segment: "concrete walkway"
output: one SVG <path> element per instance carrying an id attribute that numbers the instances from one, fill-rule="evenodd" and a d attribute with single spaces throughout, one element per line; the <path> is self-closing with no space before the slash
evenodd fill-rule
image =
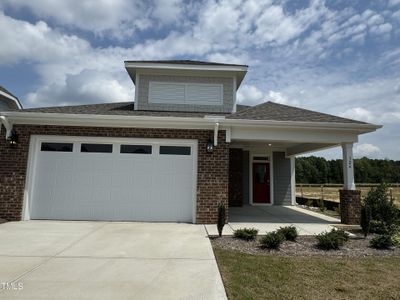
<path id="1" fill-rule="evenodd" d="M 0 225 L 0 299 L 214 299 L 227 299 L 212 249 L 204 227 L 200 225 L 165 223 L 84 222 L 37 221 L 11 222 Z"/>
<path id="2" fill-rule="evenodd" d="M 234 230 L 246 227 L 255 228 L 259 230 L 259 234 L 264 234 L 275 230 L 282 226 L 294 225 L 298 230 L 300 235 L 314 235 L 322 232 L 331 230 L 333 225 L 340 224 L 340 220 L 338 219 L 304 209 L 297 206 L 245 206 L 241 207 L 229 207 L 229 223 L 224 228 L 223 235 L 232 235 Z M 211 235 L 217 235 L 217 230 L 216 225 L 205 225 L 207 232 Z"/>

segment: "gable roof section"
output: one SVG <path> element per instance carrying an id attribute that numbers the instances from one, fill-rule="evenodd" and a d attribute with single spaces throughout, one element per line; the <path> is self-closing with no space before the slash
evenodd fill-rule
<path id="1" fill-rule="evenodd" d="M 230 77 L 232 76 L 236 77 L 236 88 L 238 89 L 247 72 L 248 66 L 246 65 L 233 64 L 210 62 L 190 60 L 127 60 L 129 61 L 124 61 L 125 67 L 132 81 L 136 84 L 136 74 L 142 72 L 165 72 L 173 74 L 179 73 L 180 74 L 184 73 L 197 74 L 201 73 L 209 75 L 218 74 L 218 75 L 223 74 Z"/>
<path id="2" fill-rule="evenodd" d="M 309 110 L 290 106 L 276 103 L 269 101 L 237 112 L 237 113 L 227 116 L 228 119 L 262 120 L 279 121 L 308 122 L 317 122 L 340 123 L 367 124 L 367 123 L 355 120 L 340 117 L 332 115 Z"/>
<path id="3" fill-rule="evenodd" d="M 233 66 L 248 67 L 248 65 L 240 64 L 231 64 L 223 63 L 211 62 L 192 60 L 129 60 L 123 62 L 128 63 L 145 63 L 166 64 L 174 64 L 195 65 L 206 65 L 225 66 Z"/>

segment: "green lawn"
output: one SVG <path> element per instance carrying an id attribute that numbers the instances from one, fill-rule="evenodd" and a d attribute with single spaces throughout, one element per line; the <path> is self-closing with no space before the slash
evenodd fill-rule
<path id="1" fill-rule="evenodd" d="M 216 248 L 214 250 L 229 299 L 368 299 L 400 299 L 400 257 L 377 257 L 357 258 L 305 257 L 263 256 L 251 255 L 233 251 Z"/>

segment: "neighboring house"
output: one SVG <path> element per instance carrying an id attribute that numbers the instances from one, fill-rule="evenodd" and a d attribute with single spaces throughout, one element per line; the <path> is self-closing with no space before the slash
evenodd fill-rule
<path id="1" fill-rule="evenodd" d="M 237 104 L 236 93 L 248 69 L 246 65 L 225 64 L 191 61 L 125 61 L 125 68 L 136 86 L 135 102 L 113 103 L 28 109 L 1 113 L 1 119 L 8 133 L 18 137 L 16 145 L 8 145 L 12 137 L 0 140 L 0 217 L 12 220 L 45 219 L 76 220 L 117 220 L 215 223 L 217 219 L 217 208 L 220 203 L 231 206 L 252 205 L 291 205 L 295 203 L 295 156 L 303 153 L 342 145 L 344 158 L 344 191 L 341 198 L 348 200 L 350 213 L 357 196 L 353 180 L 352 146 L 358 139 L 358 135 L 374 131 L 380 126 L 270 102 L 250 107 Z"/>
<path id="2" fill-rule="evenodd" d="M 0 86 L 0 112 L 3 111 L 14 110 L 18 109 L 22 109 L 22 107 L 17 97 L 16 97 L 7 90 L 4 87 Z"/>

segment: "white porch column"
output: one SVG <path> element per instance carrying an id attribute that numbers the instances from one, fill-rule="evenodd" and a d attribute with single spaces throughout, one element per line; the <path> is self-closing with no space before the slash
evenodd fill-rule
<path id="1" fill-rule="evenodd" d="M 354 190 L 356 189 L 354 179 L 354 172 L 353 151 L 353 143 L 342 143 L 343 163 L 343 170 L 344 184 L 343 189 L 346 190 Z"/>

